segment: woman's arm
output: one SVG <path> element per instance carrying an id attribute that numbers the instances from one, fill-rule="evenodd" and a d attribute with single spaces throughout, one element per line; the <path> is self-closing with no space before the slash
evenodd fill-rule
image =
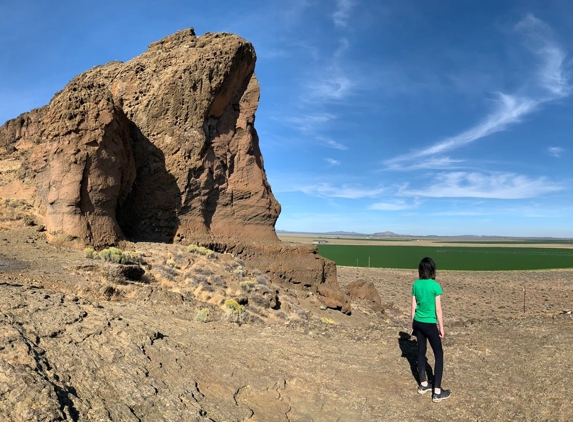
<path id="1" fill-rule="evenodd" d="M 445 334 L 443 324 L 442 304 L 441 303 L 441 295 L 437 296 L 436 296 L 435 300 L 436 310 L 436 314 L 438 322 L 439 334 L 440 338 L 444 338 Z"/>
<path id="2" fill-rule="evenodd" d="M 413 324 L 415 313 L 415 309 L 416 311 L 417 304 L 415 296 L 412 296 L 411 313 L 411 320 L 412 324 Z"/>

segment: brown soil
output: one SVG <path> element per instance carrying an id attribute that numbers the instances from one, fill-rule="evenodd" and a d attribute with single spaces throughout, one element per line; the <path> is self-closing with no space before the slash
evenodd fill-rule
<path id="1" fill-rule="evenodd" d="M 416 342 L 404 333 L 409 331 L 410 290 L 416 271 L 338 267 L 339 283 L 344 286 L 359 278 L 374 282 L 386 306 L 382 316 L 354 303 L 352 316 L 319 308 L 315 298 L 298 296 L 290 305 L 291 311 L 266 309 L 259 319 L 240 325 L 221 322 L 217 317 L 206 323 L 196 321 L 197 310 L 208 305 L 214 314 L 219 310 L 210 297 L 203 304 L 197 297 L 186 295 L 176 279 L 117 286 L 114 295 L 103 295 L 102 263 L 85 259 L 83 251 L 48 245 L 42 233 L 23 227 L 0 231 L 0 420 L 226 421 L 542 421 L 565 421 L 573 419 L 573 410 L 567 400 L 573 395 L 570 360 L 573 343 L 573 319 L 562 311 L 571 309 L 573 302 L 573 270 L 513 272 L 440 272 L 437 277 L 443 288 L 446 337 L 444 387 L 453 390 L 451 399 L 434 405 L 429 395 L 417 395 L 414 374 Z M 164 255 L 178 256 L 178 245 L 136 244 L 156 267 Z M 306 318 L 295 317 L 300 308 L 309 312 Z M 324 316 L 333 320 L 335 324 L 320 322 Z"/>

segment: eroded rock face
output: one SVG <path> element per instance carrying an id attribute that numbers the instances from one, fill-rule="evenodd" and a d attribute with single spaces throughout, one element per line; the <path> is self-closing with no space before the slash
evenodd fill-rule
<path id="1" fill-rule="evenodd" d="M 207 238 L 277 240 L 274 227 L 280 208 L 272 193 L 266 177 L 254 122 L 260 91 L 254 72 L 256 56 L 252 45 L 240 37 L 229 34 L 207 34 L 197 38 L 191 28 L 152 44 L 145 53 L 125 63 L 113 62 L 92 69 L 76 77 L 44 107 L 22 115 L 0 127 L 1 178 L 0 195 L 4 198 L 25 193 L 45 222 L 49 236 L 65 235 L 96 246 L 112 244 L 125 237 L 161 241 L 183 240 L 190 241 Z"/>
<path id="2" fill-rule="evenodd" d="M 114 244 L 123 239 L 183 243 L 220 244 L 219 250 L 235 250 L 278 280 L 297 284 L 303 288 L 323 286 L 323 291 L 340 295 L 334 264 L 317 256 L 315 250 L 282 249 L 274 228 L 280 209 L 267 180 L 254 122 L 261 89 L 254 73 L 256 57 L 253 45 L 233 34 L 207 34 L 196 38 L 193 29 L 186 29 L 152 44 L 146 52 L 126 63 L 112 62 L 78 75 L 44 107 L 23 114 L 0 127 L 0 198 L 22 200 L 31 206 L 46 228 L 48 239 L 54 242 L 73 240 L 99 248 Z"/>

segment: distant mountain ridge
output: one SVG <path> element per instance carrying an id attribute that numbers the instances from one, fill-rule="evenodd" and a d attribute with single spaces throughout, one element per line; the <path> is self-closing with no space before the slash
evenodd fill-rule
<path id="1" fill-rule="evenodd" d="M 548 236 L 539 236 L 535 237 L 521 236 L 510 236 L 488 235 L 421 235 L 399 234 L 390 231 L 378 232 L 370 234 L 355 232 L 343 231 L 321 232 L 287 231 L 289 230 L 276 230 L 276 234 L 295 234 L 321 236 L 345 236 L 368 237 L 385 238 L 383 237 L 392 238 L 462 238 L 485 239 L 562 239 Z"/>

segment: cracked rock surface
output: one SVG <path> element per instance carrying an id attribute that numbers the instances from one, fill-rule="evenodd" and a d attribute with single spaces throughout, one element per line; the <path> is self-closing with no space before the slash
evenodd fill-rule
<path id="1" fill-rule="evenodd" d="M 444 387 L 453 390 L 450 400 L 434 405 L 428 395 L 418 395 L 412 370 L 416 355 L 416 342 L 408 336 L 409 291 L 415 271 L 338 268 L 343 288 L 358 278 L 373 283 L 382 296 L 385 316 L 357 303 L 351 316 L 299 299 L 310 315 L 305 321 L 281 310 L 268 312 L 284 313 L 286 319 L 250 321 L 241 325 L 212 320 L 205 323 L 196 320 L 197 311 L 207 304 L 167 290 L 169 285 L 132 283 L 121 287 L 124 294 L 107 299 L 96 294 L 102 279 L 71 268 L 95 266 L 78 251 L 57 248 L 39 240 L 30 243 L 26 233 L 0 230 L 0 421 L 205 421 L 294 422 L 417 421 L 422 413 L 427 421 L 572 420 L 573 414 L 568 399 L 573 393 L 569 377 L 573 319 L 560 311 L 571 303 L 572 270 L 495 273 L 441 272 L 438 276 L 443 284 L 446 323 Z M 525 278 L 528 284 L 527 313 L 521 313 L 522 301 L 517 301 Z M 154 256 L 177 245 L 155 245 Z"/>

